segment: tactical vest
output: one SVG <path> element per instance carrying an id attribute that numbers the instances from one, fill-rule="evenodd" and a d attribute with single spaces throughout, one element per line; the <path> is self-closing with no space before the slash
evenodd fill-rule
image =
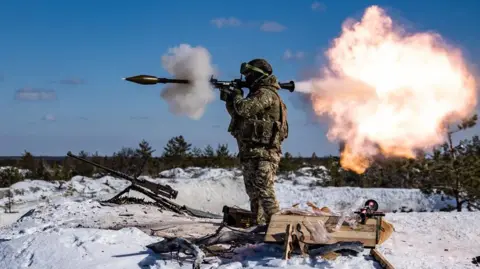
<path id="1" fill-rule="evenodd" d="M 279 148 L 282 142 L 288 137 L 289 129 L 287 118 L 288 115 L 286 106 L 279 95 L 276 89 L 268 87 L 263 88 L 268 89 L 276 95 L 279 103 L 278 106 L 273 106 L 262 112 L 260 116 L 256 115 L 252 118 L 235 117 L 232 121 L 229 130 L 234 137 L 245 143 L 255 146 L 263 146 L 269 148 Z M 273 108 L 278 107 L 278 112 L 277 110 Z M 278 120 L 271 120 L 277 118 L 278 115 Z"/>

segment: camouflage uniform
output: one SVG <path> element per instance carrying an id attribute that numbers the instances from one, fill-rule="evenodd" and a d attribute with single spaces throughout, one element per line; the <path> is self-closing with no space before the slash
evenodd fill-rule
<path id="1" fill-rule="evenodd" d="M 239 150 L 239 155 L 242 165 L 246 192 L 250 199 L 251 211 L 257 215 L 257 224 L 269 223 L 271 216 L 279 210 L 279 204 L 276 198 L 274 186 L 274 179 L 282 155 L 281 144 L 288 135 L 287 109 L 277 92 L 280 88 L 276 77 L 270 74 L 268 77 L 257 80 L 254 87 L 244 99 L 240 93 L 226 101 L 226 109 L 232 117 L 228 131 L 236 138 Z"/>

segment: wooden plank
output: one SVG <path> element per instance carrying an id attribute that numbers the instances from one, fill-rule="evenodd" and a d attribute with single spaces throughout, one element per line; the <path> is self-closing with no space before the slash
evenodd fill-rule
<path id="1" fill-rule="evenodd" d="M 331 217 L 321 216 L 310 216 L 288 215 L 273 215 L 271 221 L 268 228 L 267 233 L 274 234 L 283 232 L 287 224 L 297 223 L 314 224 L 320 221 L 325 223 L 327 230 L 331 229 L 332 231 L 338 223 L 338 217 Z M 358 232 L 375 233 L 377 229 L 377 219 L 368 219 L 365 225 L 359 224 L 357 225 L 356 229 L 352 229 L 348 224 L 344 223 L 337 232 L 349 232 L 353 231 Z M 330 220 L 335 219 L 334 222 Z"/>
<path id="2" fill-rule="evenodd" d="M 393 225 L 382 218 L 381 223 L 380 233 L 379 237 L 378 242 L 377 244 L 379 245 L 386 241 L 391 236 L 394 231 L 394 229 Z"/>
<path id="3" fill-rule="evenodd" d="M 383 269 L 395 269 L 393 266 L 386 258 L 377 248 L 373 248 L 370 252 L 370 253 L 375 259 L 375 260 L 379 262 Z"/>
<path id="4" fill-rule="evenodd" d="M 365 225 L 357 225 L 357 229 L 352 229 L 349 225 L 341 225 L 338 231 L 351 231 L 353 230 L 359 232 L 375 232 L 377 228 L 376 227 L 376 220 L 368 220 Z M 268 228 L 269 230 L 270 228 L 272 233 L 274 232 L 283 231 L 286 225 L 291 223 L 290 221 L 274 222 L 272 217 L 272 221 Z M 312 225 L 316 223 L 316 221 L 308 220 L 301 220 L 298 222 L 309 224 L 311 223 Z M 331 226 L 327 225 L 325 225 L 326 229 L 328 230 L 332 230 L 334 229 L 336 225 Z"/>
<path id="5" fill-rule="evenodd" d="M 337 224 L 339 219 L 339 216 L 314 216 L 292 215 L 284 215 L 276 214 L 278 215 L 273 215 L 266 234 L 264 241 L 272 243 L 275 242 L 283 242 L 285 239 L 285 230 L 288 224 L 302 223 L 302 230 L 305 236 L 305 243 L 310 244 L 319 244 L 312 239 L 311 235 L 305 226 L 317 223 L 319 221 L 323 222 L 328 230 L 332 231 Z M 366 224 L 357 224 L 356 229 L 352 229 L 347 223 L 343 224 L 338 231 L 328 233 L 332 239 L 324 244 L 331 244 L 344 241 L 360 241 L 367 247 L 375 247 L 378 241 L 378 237 L 377 232 L 380 226 L 377 218 L 367 219 Z"/>
<path id="6" fill-rule="evenodd" d="M 353 239 L 349 237 L 343 238 L 332 237 L 330 240 L 322 244 L 332 244 L 340 242 L 344 242 L 357 241 L 362 243 L 365 247 L 369 247 L 370 248 L 375 246 L 376 245 L 376 241 L 375 239 L 361 238 L 357 238 Z M 270 237 L 266 236 L 266 238 L 265 242 L 270 243 L 275 243 L 284 242 L 283 236 L 282 234 L 282 239 L 278 238 Z M 305 240 L 306 245 L 307 244 L 317 245 L 320 244 L 312 240 Z"/>
<path id="7" fill-rule="evenodd" d="M 285 233 L 286 238 L 284 241 L 284 255 L 283 259 L 287 261 L 290 257 L 293 250 L 292 234 L 293 230 L 293 224 L 289 224 L 286 226 Z"/>
<path id="8" fill-rule="evenodd" d="M 327 229 L 333 229 L 337 224 L 339 220 L 339 216 L 312 216 L 290 215 L 273 215 L 268 229 L 273 229 L 277 228 L 284 231 L 285 223 L 302 222 L 309 222 L 313 224 L 319 221 L 324 222 Z M 370 232 L 374 230 L 377 223 L 377 219 L 367 219 L 367 220 L 365 225 L 358 225 L 357 231 L 363 231 Z M 347 225 L 342 225 L 339 230 L 353 230 Z"/>

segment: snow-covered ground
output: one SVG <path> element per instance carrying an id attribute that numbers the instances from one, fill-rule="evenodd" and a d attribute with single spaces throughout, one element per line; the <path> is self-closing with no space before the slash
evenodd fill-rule
<path id="1" fill-rule="evenodd" d="M 27 180 L 15 184 L 11 187 L 15 204 L 12 209 L 19 213 L 9 214 L 0 211 L 0 268 L 191 268 L 191 262 L 187 259 L 182 263 L 167 256 L 155 255 L 144 246 L 162 240 L 162 236 L 179 236 L 190 238 L 212 233 L 218 228 L 219 219 L 202 219 L 177 215 L 171 212 L 161 212 L 155 206 L 141 205 L 102 205 L 98 202 L 113 196 L 129 184 L 127 181 L 110 177 L 94 179 L 78 176 L 64 183 Z M 357 209 L 367 198 L 379 201 L 380 209 L 388 212 L 415 211 L 411 213 L 388 213 L 386 219 L 394 225 L 395 231 L 391 238 L 381 245 L 380 249 L 396 268 L 476 268 L 471 259 L 480 255 L 480 212 L 437 212 L 454 202 L 438 195 L 427 197 L 418 190 L 396 189 L 327 188 L 315 187 L 315 182 L 320 182 L 328 176 L 319 168 L 304 168 L 294 173 L 279 177 L 276 186 L 277 194 L 283 209 L 297 203 L 304 207 L 307 201 L 339 211 Z M 158 178 L 149 180 L 168 184 L 179 191 L 176 203 L 220 214 L 223 205 L 234 205 L 247 208 L 249 198 L 245 195 L 241 172 L 237 170 L 191 168 L 163 171 Z M 299 268 L 380 268 L 378 264 L 369 258 L 367 249 L 363 255 L 339 257 L 334 261 L 296 257 L 286 262 L 281 259 L 282 253 L 276 249 L 264 244 L 237 249 L 234 259 L 227 260 L 213 257 L 201 268 L 264 268 L 268 267 Z M 4 206 L 9 201 L 0 188 L 0 206 Z"/>
<path id="2" fill-rule="evenodd" d="M 22 169 L 10 166 L 2 166 L 4 167 L 0 167 L 0 171 L 8 170 L 10 169 L 14 169 L 18 171 L 20 175 L 24 176 L 24 177 L 28 174 L 29 170 L 25 169 Z"/>

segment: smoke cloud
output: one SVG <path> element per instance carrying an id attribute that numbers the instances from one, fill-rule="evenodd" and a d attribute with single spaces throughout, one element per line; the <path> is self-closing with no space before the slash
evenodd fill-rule
<path id="1" fill-rule="evenodd" d="M 162 57 L 162 65 L 174 78 L 181 79 L 187 79 L 192 83 L 186 84 L 167 84 L 160 96 L 168 103 L 171 112 L 178 115 L 185 115 L 196 120 L 201 118 L 205 111 L 206 106 L 215 99 L 215 91 L 210 82 L 211 76 L 215 74 L 215 69 L 211 62 L 211 56 L 207 49 L 199 46 L 193 47 L 187 44 L 182 44 L 177 47 L 170 48 L 166 54 Z"/>

